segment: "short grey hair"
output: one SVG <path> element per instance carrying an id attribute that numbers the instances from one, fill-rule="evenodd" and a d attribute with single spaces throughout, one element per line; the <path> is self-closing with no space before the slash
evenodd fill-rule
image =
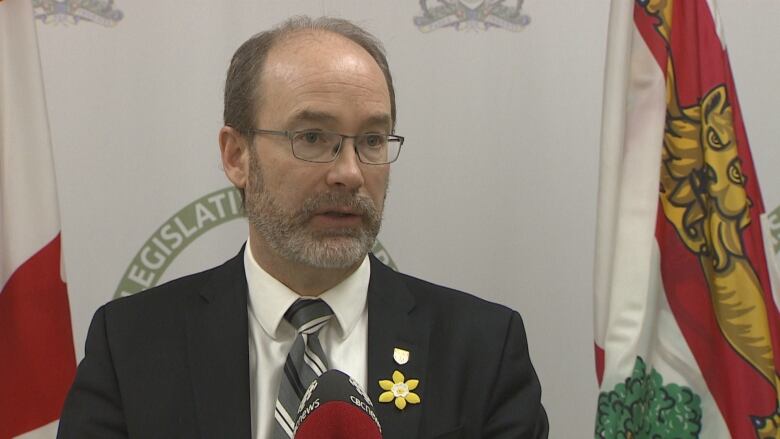
<path id="1" fill-rule="evenodd" d="M 265 61 L 270 50 L 280 41 L 296 33 L 303 31 L 323 31 L 338 34 L 357 44 L 367 51 L 377 63 L 385 78 L 390 96 L 392 126 L 395 126 L 396 114 L 395 94 L 391 75 L 383 46 L 379 40 L 367 31 L 347 20 L 338 18 L 324 17 L 313 19 L 307 16 L 296 16 L 287 20 L 270 30 L 258 33 L 242 44 L 233 56 L 227 74 L 224 97 L 224 124 L 244 133 L 254 128 L 254 118 L 257 111 L 257 88 Z"/>

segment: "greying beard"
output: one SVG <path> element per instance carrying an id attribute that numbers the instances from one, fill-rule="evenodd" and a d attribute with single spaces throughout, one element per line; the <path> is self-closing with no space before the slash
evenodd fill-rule
<path id="1" fill-rule="evenodd" d="M 250 151 L 250 174 L 246 197 L 246 212 L 249 223 L 274 252 L 285 259 L 317 268 L 332 269 L 348 268 L 360 262 L 372 248 L 381 225 L 381 209 L 377 209 L 371 199 L 351 193 L 333 192 L 319 194 L 306 199 L 300 209 L 293 212 L 285 211 L 270 192 L 265 188 L 259 162 L 253 151 Z M 347 209 L 362 216 L 362 228 L 343 228 L 317 232 L 309 229 L 308 224 L 318 210 L 338 207 Z"/>

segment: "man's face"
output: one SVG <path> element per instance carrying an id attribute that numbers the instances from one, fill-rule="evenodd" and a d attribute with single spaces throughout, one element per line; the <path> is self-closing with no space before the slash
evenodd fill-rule
<path id="1" fill-rule="evenodd" d="M 264 251 L 273 251 L 277 257 L 318 268 L 346 268 L 359 263 L 371 247 L 379 230 L 389 177 L 389 165 L 369 165 L 359 162 L 352 140 L 345 140 L 338 157 L 332 163 L 310 163 L 294 158 L 287 137 L 260 135 L 255 137 L 249 152 L 249 173 L 246 194 L 247 215 L 253 230 L 252 237 Z M 268 56 L 258 89 L 260 96 L 255 128 L 288 131 L 318 129 L 350 135 L 366 133 L 390 133 L 391 127 L 389 92 L 383 74 L 371 56 L 356 44 L 338 35 L 321 32 L 302 32 L 272 48 Z"/>

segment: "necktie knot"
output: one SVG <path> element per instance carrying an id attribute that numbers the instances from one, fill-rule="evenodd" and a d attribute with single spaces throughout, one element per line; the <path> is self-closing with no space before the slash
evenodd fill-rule
<path id="1" fill-rule="evenodd" d="M 307 334 L 311 334 L 315 333 L 325 325 L 333 316 L 333 312 L 329 305 L 320 299 L 298 299 L 290 307 L 284 315 L 284 319 L 290 323 L 298 333 Z"/>

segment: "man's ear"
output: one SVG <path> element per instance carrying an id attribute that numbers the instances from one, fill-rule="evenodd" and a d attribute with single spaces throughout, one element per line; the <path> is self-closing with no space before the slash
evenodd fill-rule
<path id="1" fill-rule="evenodd" d="M 238 131 L 231 127 L 227 126 L 223 126 L 219 132 L 219 140 L 221 157 L 223 169 L 226 175 L 236 188 L 245 189 L 248 181 L 249 165 L 249 155 L 251 152 L 249 143 Z"/>

